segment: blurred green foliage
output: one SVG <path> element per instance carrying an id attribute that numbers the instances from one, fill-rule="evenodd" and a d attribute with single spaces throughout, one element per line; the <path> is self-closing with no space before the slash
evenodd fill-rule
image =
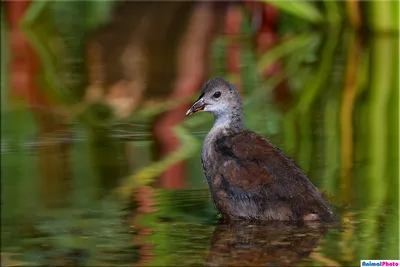
<path id="1" fill-rule="evenodd" d="M 301 2 L 297 1 L 289 1 L 266 0 L 262 1 L 271 4 L 275 6 L 280 10 L 284 12 L 286 12 L 301 19 L 306 21 L 315 23 L 322 22 L 323 20 L 323 16 L 316 6 L 315 4 L 310 1 L 305 1 Z"/>
<path id="2" fill-rule="evenodd" d="M 357 34 L 346 22 L 344 2 L 280 1 L 265 1 L 277 7 L 281 12 L 279 30 L 281 35 L 290 37 L 261 56 L 256 56 L 250 42 L 241 42 L 241 74 L 245 96 L 246 125 L 251 129 L 267 136 L 281 147 L 305 169 L 317 186 L 327 191 L 328 197 L 338 206 L 349 204 L 341 213 L 341 228 L 330 231 L 320 246 L 323 255 L 343 265 L 358 264 L 360 259 L 399 259 L 399 222 L 398 218 L 399 176 L 399 105 L 398 32 L 396 36 L 380 34 L 399 30 L 398 1 L 371 1 L 362 3 L 366 27 L 373 32 L 361 47 L 360 56 L 356 69 L 354 88 L 356 95 L 351 116 L 354 133 L 351 142 L 354 153 L 350 178 L 353 202 L 344 203 L 340 180 L 343 137 L 342 133 L 341 108 L 344 102 L 346 77 L 350 62 L 349 49 Z M 38 186 L 41 176 L 36 163 L 38 154 L 27 144 L 32 144 L 37 128 L 30 112 L 23 108 L 14 108 L 6 101 L 9 81 L 7 73 L 8 51 L 4 15 L 2 10 L 1 36 L 2 152 L 2 243 L 4 249 L 23 254 L 24 261 L 45 262 L 49 256 L 63 257 L 70 249 L 81 249 L 89 254 L 86 265 L 135 262 L 140 256 L 132 254 L 129 230 L 120 218 L 132 211 L 123 212 L 119 202 L 112 198 L 99 201 L 97 192 L 102 169 L 96 163 L 114 165 L 122 157 L 114 146 L 121 146 L 122 141 L 111 138 L 99 138 L 98 130 L 83 120 L 74 120 L 75 136 L 82 138 L 72 144 L 70 160 L 73 183 L 70 207 L 54 211 L 42 210 L 38 202 Z M 152 265 L 199 264 L 203 262 L 203 254 L 208 248 L 216 214 L 210 202 L 198 155 L 202 138 L 212 123 L 210 115 L 204 114 L 187 119 L 174 130 L 183 143 L 182 149 L 161 161 L 152 163 L 145 161 L 131 177 L 127 179 L 122 191 L 129 197 L 133 188 L 150 183 L 170 165 L 186 159 L 190 167 L 187 175 L 190 189 L 181 191 L 159 190 L 155 198 L 158 211 L 141 217 L 139 221 L 155 232 L 144 241 L 155 246 Z M 66 103 L 74 103 L 80 99 L 86 76 L 84 69 L 84 40 L 90 32 L 107 21 L 112 1 L 85 1 L 79 2 L 61 1 L 34 1 L 22 22 L 22 27 L 40 57 L 43 69 L 39 82 L 45 92 Z M 226 70 L 226 49 L 230 41 L 222 36 L 215 40 L 213 48 L 213 75 L 232 77 Z M 281 79 L 286 79 L 295 98 L 289 110 L 282 111 L 275 106 L 272 99 L 272 89 Z M 284 75 L 266 80 L 261 79 L 259 73 L 277 60 L 283 63 Z M 146 123 L 156 115 L 171 107 L 173 103 L 139 111 L 135 114 Z M 109 149 L 93 150 L 93 143 L 111 143 Z M 247 36 L 252 33 L 248 22 L 242 24 L 242 35 Z M 107 123 L 101 130 L 108 136 L 114 132 Z M 119 165 L 108 170 L 109 175 L 123 167 Z M 33 225 L 35 230 L 25 230 L 25 225 Z M 346 254 L 346 250 L 354 251 L 352 258 Z M 201 137 L 194 137 L 192 132 L 201 132 Z M 311 264 L 321 265 L 316 259 Z M 51 244 L 44 248 L 40 244 Z M 148 145 L 143 150 L 149 151 Z M 97 156 L 99 161 L 92 160 Z"/>

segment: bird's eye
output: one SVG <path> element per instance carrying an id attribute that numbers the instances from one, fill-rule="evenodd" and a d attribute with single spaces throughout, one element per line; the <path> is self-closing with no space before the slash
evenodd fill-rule
<path id="1" fill-rule="evenodd" d="M 215 98 L 219 98 L 221 96 L 221 92 L 219 91 L 218 91 L 214 93 L 213 96 Z"/>

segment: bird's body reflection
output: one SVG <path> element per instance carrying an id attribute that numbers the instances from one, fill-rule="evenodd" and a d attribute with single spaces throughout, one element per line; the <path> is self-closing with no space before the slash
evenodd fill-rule
<path id="1" fill-rule="evenodd" d="M 324 236 L 327 231 L 327 227 L 320 224 L 301 226 L 286 224 L 282 222 L 270 222 L 262 224 L 253 224 L 245 222 L 230 224 L 219 224 L 214 231 L 211 242 L 211 246 L 206 257 L 205 266 L 293 266 L 309 257 L 310 253 L 318 246 L 320 239 Z"/>

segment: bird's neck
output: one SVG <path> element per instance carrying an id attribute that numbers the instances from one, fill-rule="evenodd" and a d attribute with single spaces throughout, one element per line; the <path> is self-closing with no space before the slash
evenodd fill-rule
<path id="1" fill-rule="evenodd" d="M 216 157 L 219 155 L 215 153 L 215 144 L 220 137 L 227 136 L 240 132 L 244 130 L 244 125 L 242 116 L 242 112 L 233 112 L 229 114 L 214 114 L 215 119 L 214 124 L 212 128 L 205 138 L 203 143 L 202 150 L 202 155 L 203 167 L 206 172 L 207 179 L 211 179 L 209 178 L 212 177 L 215 165 L 218 161 Z"/>
<path id="2" fill-rule="evenodd" d="M 214 124 L 210 132 L 210 134 L 214 135 L 225 134 L 237 133 L 243 131 L 244 129 L 244 125 L 242 113 L 240 109 L 236 110 L 233 110 L 231 113 L 215 114 L 215 119 Z"/>

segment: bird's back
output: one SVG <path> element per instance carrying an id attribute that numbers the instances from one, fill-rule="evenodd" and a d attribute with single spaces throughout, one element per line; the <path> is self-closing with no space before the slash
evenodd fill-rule
<path id="1" fill-rule="evenodd" d="M 214 154 L 213 171 L 209 178 L 210 187 L 215 204 L 222 214 L 231 219 L 282 220 L 331 220 L 333 216 L 328 204 L 297 164 L 271 143 L 254 132 L 244 131 L 230 135 L 220 136 L 214 140 Z"/>

